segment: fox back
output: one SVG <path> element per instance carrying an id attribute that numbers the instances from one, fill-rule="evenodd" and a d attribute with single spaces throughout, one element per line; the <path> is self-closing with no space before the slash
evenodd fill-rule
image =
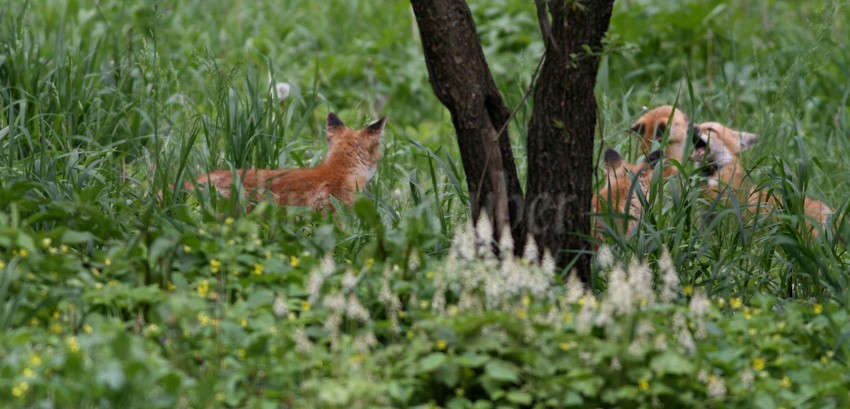
<path id="1" fill-rule="evenodd" d="M 223 196 L 229 197 L 232 187 L 241 187 L 248 196 L 255 200 L 271 199 L 280 205 L 303 206 L 321 209 L 330 205 L 330 196 L 335 197 L 347 205 L 351 205 L 355 198 L 355 193 L 363 191 L 376 172 L 378 160 L 382 157 L 381 146 L 386 119 L 383 118 L 363 129 L 355 130 L 347 128 L 335 113 L 328 113 L 326 127 L 329 150 L 326 158 L 322 163 L 313 168 L 279 169 L 254 169 L 218 170 L 203 175 L 183 186 L 188 189 L 193 189 L 195 185 L 212 187 Z"/>
<path id="2" fill-rule="evenodd" d="M 753 188 L 747 179 L 745 170 L 740 159 L 740 153 L 754 145 L 758 138 L 755 134 L 736 130 L 716 122 L 704 122 L 695 127 L 700 130 L 699 136 L 694 139 L 694 151 L 690 158 L 696 161 L 698 166 L 703 166 L 707 179 L 704 187 L 707 194 L 713 197 L 728 189 L 751 205 L 763 204 L 771 208 L 776 208 L 776 199 L 763 191 Z M 805 197 L 803 212 L 809 219 L 825 224 L 834 212 L 828 205 L 816 199 Z M 805 223 L 814 236 L 818 236 L 818 229 L 813 229 L 808 219 Z"/>

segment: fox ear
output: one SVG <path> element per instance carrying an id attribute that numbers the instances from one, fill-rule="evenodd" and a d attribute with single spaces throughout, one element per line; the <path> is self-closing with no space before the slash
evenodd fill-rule
<path id="1" fill-rule="evenodd" d="M 374 123 L 368 126 L 368 130 L 373 133 L 383 133 L 384 128 L 387 121 L 388 117 L 383 117 Z"/>
<path id="2" fill-rule="evenodd" d="M 603 159 L 604 163 L 603 170 L 607 178 L 608 173 L 622 165 L 624 159 L 617 151 L 611 148 L 609 148 L 605 151 Z"/>
<path id="3" fill-rule="evenodd" d="M 742 150 L 746 150 L 756 143 L 758 139 L 758 135 L 746 132 L 741 132 L 741 139 L 740 141 Z"/>
<path id="4" fill-rule="evenodd" d="M 345 126 L 341 119 L 334 113 L 332 112 L 328 114 L 326 123 L 326 127 L 329 131 L 332 128 L 344 127 Z"/>
<path id="5" fill-rule="evenodd" d="M 645 128 L 644 130 L 644 125 L 640 123 L 633 124 L 630 128 L 631 131 L 638 134 L 642 136 L 644 134 Z"/>

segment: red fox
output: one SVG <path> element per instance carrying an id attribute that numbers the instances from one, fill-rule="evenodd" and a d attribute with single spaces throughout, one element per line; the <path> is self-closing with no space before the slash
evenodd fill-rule
<path id="1" fill-rule="evenodd" d="M 668 136 L 663 155 L 665 159 L 673 159 L 683 164 L 685 144 L 690 135 L 695 136 L 699 131 L 692 125 L 687 115 L 670 105 L 657 107 L 645 113 L 634 123 L 630 129 L 642 137 L 640 148 L 643 153 L 647 154 L 651 148 L 653 140 L 662 141 L 666 131 Z M 667 166 L 662 173 L 666 177 L 678 174 L 678 169 L 673 166 Z"/>
<path id="2" fill-rule="evenodd" d="M 655 151 L 648 155 L 646 162 L 633 164 L 626 162 L 616 150 L 609 148 L 604 155 L 604 171 L 606 183 L 592 198 L 593 212 L 599 215 L 610 214 L 621 214 L 628 217 L 628 227 L 626 233 L 630 234 L 634 232 L 643 213 L 641 195 L 648 197 L 655 163 L 662 158 L 661 151 Z M 594 234 L 598 239 L 602 228 L 602 221 L 597 217 L 594 227 Z"/>
<path id="3" fill-rule="evenodd" d="M 200 186 L 207 185 L 211 186 L 223 196 L 228 198 L 235 181 L 243 188 L 249 197 L 255 200 L 262 200 L 269 197 L 280 205 L 305 206 L 318 210 L 329 207 L 331 195 L 350 206 L 354 202 L 356 192 L 362 192 L 376 172 L 378 160 L 382 157 L 381 143 L 387 118 L 383 118 L 361 130 L 354 130 L 347 128 L 336 114 L 328 113 L 326 127 L 329 149 L 326 159 L 320 164 L 313 168 L 279 169 L 254 169 L 218 170 L 202 175 L 194 181 L 187 182 L 184 187 L 191 190 L 196 185 Z"/>
<path id="4" fill-rule="evenodd" d="M 701 131 L 694 141 L 694 150 L 691 157 L 700 166 L 705 166 L 703 175 L 708 177 L 705 183 L 706 192 L 710 197 L 715 197 L 726 189 L 730 190 L 743 200 L 752 205 L 761 203 L 771 207 L 776 207 L 775 198 L 751 187 L 746 179 L 746 172 L 741 164 L 739 153 L 751 147 L 757 141 L 758 136 L 751 133 L 734 130 L 716 122 L 704 122 L 695 127 Z M 828 218 L 834 211 L 824 203 L 818 200 L 806 197 L 804 201 L 804 212 L 806 216 L 822 224 L 826 223 Z M 807 220 L 807 225 L 815 238 L 818 234 L 818 229 L 811 229 L 811 224 Z"/>

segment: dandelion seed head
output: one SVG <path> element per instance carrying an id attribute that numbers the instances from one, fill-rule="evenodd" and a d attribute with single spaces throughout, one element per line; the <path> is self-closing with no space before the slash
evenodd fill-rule
<path id="1" fill-rule="evenodd" d="M 285 100 L 290 94 L 291 88 L 290 84 L 284 82 L 280 82 L 275 85 L 276 96 L 279 101 Z"/>

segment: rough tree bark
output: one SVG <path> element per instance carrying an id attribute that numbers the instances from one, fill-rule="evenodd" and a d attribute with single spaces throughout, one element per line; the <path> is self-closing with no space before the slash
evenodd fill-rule
<path id="1" fill-rule="evenodd" d="M 470 10 L 463 0 L 410 0 L 418 24 L 431 85 L 438 98 L 449 111 L 456 131 L 470 198 L 473 219 L 477 220 L 482 211 L 486 212 L 495 225 L 495 233 L 498 239 L 505 226 L 510 226 L 512 235 L 515 240 L 521 239 L 524 228 L 522 222 L 524 201 L 506 126 L 510 113 L 491 75 L 478 37 Z"/>
<path id="2" fill-rule="evenodd" d="M 594 91 L 602 40 L 608 28 L 614 0 L 536 0 L 539 21 L 546 46 L 545 60 L 534 89 L 532 117 L 529 124 L 527 194 L 522 194 L 507 132 L 499 133 L 509 118 L 509 113 L 489 71 L 469 8 L 463 0 L 411 0 L 420 33 L 431 85 L 439 99 L 450 110 L 456 131 L 471 198 L 473 215 L 476 220 L 486 201 L 493 203 L 489 211 L 499 224 L 505 223 L 505 206 L 515 243 L 522 244 L 527 233 L 555 256 L 559 266 L 565 267 L 586 247 L 590 229 L 589 213 L 592 190 L 592 151 L 597 115 Z M 579 256 L 574 266 L 586 281 L 589 273 L 589 257 Z"/>
<path id="3" fill-rule="evenodd" d="M 528 130 L 528 167 L 526 201 L 526 224 L 528 231 L 538 243 L 551 251 L 559 266 L 565 266 L 576 257 L 575 251 L 586 249 L 590 226 L 589 213 L 592 194 L 592 163 L 594 136 L 597 119 L 597 105 L 594 92 L 603 38 L 608 29 L 614 0 L 537 0 L 538 14 L 546 45 L 546 58 L 535 86 L 533 100 L 534 107 Z M 584 280 L 589 279 L 590 257 L 586 255 L 580 255 L 573 266 Z M 542 8 L 548 6 L 551 25 L 547 20 L 547 13 Z M 548 24 L 552 32 L 547 34 Z"/>

